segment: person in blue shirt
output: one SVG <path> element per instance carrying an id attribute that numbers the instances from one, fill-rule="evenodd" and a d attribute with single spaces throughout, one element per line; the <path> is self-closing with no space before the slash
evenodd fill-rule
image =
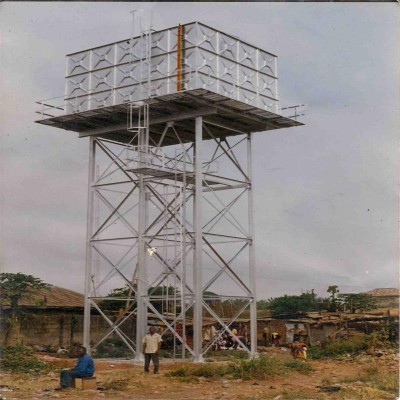
<path id="1" fill-rule="evenodd" d="M 93 359 L 87 354 L 87 349 L 83 346 L 79 346 L 77 350 L 78 359 L 73 369 L 65 370 L 61 371 L 60 376 L 60 387 L 56 389 L 59 390 L 74 387 L 74 382 L 75 378 L 81 378 L 92 377 L 95 371 Z"/>

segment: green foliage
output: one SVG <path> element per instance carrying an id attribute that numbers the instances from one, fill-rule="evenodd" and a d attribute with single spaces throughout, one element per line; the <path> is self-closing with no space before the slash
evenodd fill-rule
<path id="1" fill-rule="evenodd" d="M 192 375 L 198 377 L 213 378 L 222 377 L 228 373 L 228 370 L 226 365 L 216 365 L 204 364 L 199 367 L 193 370 L 193 371 Z"/>
<path id="2" fill-rule="evenodd" d="M 337 341 L 332 343 L 328 344 L 322 348 L 316 347 L 310 347 L 308 350 L 308 357 L 314 359 L 318 359 L 339 356 L 347 353 L 350 354 L 357 354 L 364 350 L 368 349 L 369 346 L 364 337 L 358 338 Z"/>
<path id="3" fill-rule="evenodd" d="M 299 296 L 293 295 L 286 295 L 279 297 L 270 299 L 268 307 L 271 311 L 273 315 L 279 315 L 296 314 L 300 312 L 304 312 L 315 311 L 321 310 L 323 304 L 322 299 L 317 298 L 317 297 L 313 290 L 310 292 L 303 293 Z"/>
<path id="4" fill-rule="evenodd" d="M 301 373 L 306 374 L 314 370 L 311 366 L 300 360 L 293 360 L 285 361 L 279 358 L 272 357 L 267 355 L 261 355 L 259 358 L 240 362 L 241 363 L 229 363 L 229 374 L 238 379 L 248 380 L 253 379 L 262 380 L 266 380 L 272 376 L 277 375 L 284 375 L 294 370 Z"/>
<path id="5" fill-rule="evenodd" d="M 93 354 L 94 358 L 109 358 L 107 357 L 116 358 L 126 358 L 131 354 L 125 343 L 118 337 L 111 337 L 113 338 L 108 338 L 103 341 L 99 346 L 97 346 Z"/>
<path id="6" fill-rule="evenodd" d="M 339 380 L 339 383 L 363 382 L 365 387 L 372 388 L 381 391 L 385 391 L 393 394 L 398 393 L 399 377 L 397 371 L 390 371 L 383 369 L 377 364 L 375 360 L 371 360 L 371 362 L 364 366 L 355 374 L 348 376 Z"/>
<path id="7" fill-rule="evenodd" d="M 269 301 L 264 299 L 257 301 L 257 310 L 268 310 L 269 308 Z"/>
<path id="8" fill-rule="evenodd" d="M 109 300 L 107 299 L 100 302 L 100 305 L 103 310 L 112 311 L 117 311 L 122 308 L 125 308 L 127 300 L 125 299 L 130 299 L 132 305 L 134 303 L 135 295 L 133 290 L 127 285 L 121 288 L 116 288 L 112 290 L 106 297 L 110 298 Z"/>
<path id="9" fill-rule="evenodd" d="M 310 365 L 305 362 L 301 360 L 293 359 L 294 360 L 289 360 L 284 362 L 284 367 L 286 367 L 297 371 L 304 374 L 307 374 L 313 371 L 314 370 Z"/>
<path id="10" fill-rule="evenodd" d="M 282 361 L 276 358 L 267 356 L 260 356 L 259 358 L 246 361 L 242 361 L 238 363 L 229 363 L 229 372 L 235 379 L 251 380 L 249 379 L 266 380 L 275 375 L 280 375 L 284 374 L 285 370 L 284 366 Z"/>
<path id="11" fill-rule="evenodd" d="M 126 379 L 115 379 L 115 378 L 111 381 L 103 382 L 102 385 L 104 391 L 123 391 L 127 390 L 126 381 Z"/>
<path id="12" fill-rule="evenodd" d="M 399 338 L 399 325 L 398 321 L 394 318 L 385 322 L 385 324 L 381 327 L 379 331 L 386 341 L 397 342 L 398 342 Z"/>
<path id="13" fill-rule="evenodd" d="M 377 302 L 375 298 L 369 294 L 365 293 L 353 293 L 351 294 L 342 294 L 338 295 L 339 300 L 343 305 L 345 309 L 350 310 L 351 314 L 357 311 L 368 311 L 377 308 Z"/>
<path id="14" fill-rule="evenodd" d="M 328 287 L 327 292 L 331 294 L 330 299 L 330 306 L 329 311 L 333 311 L 336 312 L 339 304 L 337 300 L 337 295 L 339 292 L 338 286 L 336 285 L 332 285 Z"/>
<path id="15" fill-rule="evenodd" d="M 185 377 L 190 375 L 190 371 L 188 367 L 182 367 L 175 370 L 167 372 L 166 375 L 166 376 L 175 377 Z"/>
<path id="16" fill-rule="evenodd" d="M 107 296 L 109 300 L 105 299 L 101 301 L 101 305 L 102 309 L 110 311 L 117 311 L 121 309 L 131 309 L 135 303 L 135 287 L 132 289 L 130 286 L 126 285 L 124 287 L 120 288 L 113 289 Z M 175 288 L 172 286 L 161 286 L 159 287 L 150 287 L 147 293 L 151 296 L 170 296 L 172 301 L 175 294 Z M 166 311 L 168 306 L 170 306 L 171 301 L 168 302 L 159 300 L 152 300 L 151 303 L 156 309 L 159 313 L 160 312 Z M 179 312 L 179 309 L 176 311 Z"/>
<path id="17" fill-rule="evenodd" d="M 209 357 L 213 357 L 225 359 L 233 359 L 231 358 L 238 359 L 248 359 L 248 353 L 244 351 L 228 350 L 221 350 L 217 351 L 211 351 L 207 352 L 207 356 Z"/>
<path id="18" fill-rule="evenodd" d="M 377 330 L 369 334 L 364 336 L 363 339 L 366 344 L 369 348 L 376 349 L 378 348 L 381 349 L 393 347 L 398 341 L 398 336 L 394 336 L 394 332 L 398 333 L 398 325 L 388 323 L 380 327 L 381 328 Z"/>
<path id="19" fill-rule="evenodd" d="M 282 400 L 310 400 L 310 394 L 302 391 L 301 390 L 299 391 L 291 392 L 287 391 L 283 391 L 282 396 L 283 394 L 283 396 Z"/>
<path id="20" fill-rule="evenodd" d="M 177 377 L 179 378 L 192 376 L 210 378 L 219 378 L 225 376 L 234 379 L 251 380 L 249 379 L 266 380 L 275 375 L 283 375 L 295 370 L 301 373 L 308 373 L 313 370 L 311 366 L 301 361 L 295 360 L 286 362 L 279 358 L 272 357 L 267 355 L 263 355 L 256 359 L 246 360 L 242 360 L 221 365 L 207 364 L 197 367 L 183 367 L 168 373 L 167 376 Z"/>
<path id="21" fill-rule="evenodd" d="M 362 382 L 368 383 L 373 387 L 380 390 L 388 391 L 395 394 L 398 393 L 399 378 L 398 374 L 394 371 L 389 372 L 387 371 L 382 371 L 378 366 L 374 364 L 369 364 L 371 365 L 364 366 L 358 374 L 357 379 Z"/>
<path id="22" fill-rule="evenodd" d="M 46 364 L 41 361 L 33 353 L 32 349 L 21 344 L 13 346 L 6 346 L 1 349 L 1 365 L 4 369 L 12 372 L 21 373 L 37 373 L 47 369 Z"/>
<path id="23" fill-rule="evenodd" d="M 25 296 L 28 298 L 30 291 L 38 289 L 48 289 L 49 285 L 41 281 L 41 279 L 33 277 L 32 275 L 27 275 L 20 273 L 0 273 L 0 283 L 1 301 L 3 306 L 3 302 L 9 302 L 11 306 L 14 315 L 18 309 L 18 303 L 21 298 Z"/>
<path id="24" fill-rule="evenodd" d="M 176 377 L 180 378 L 187 377 L 196 377 L 215 378 L 222 377 L 228 373 L 228 365 L 215 365 L 206 364 L 196 367 L 182 367 L 169 372 L 165 375 L 172 377 Z"/>
<path id="25" fill-rule="evenodd" d="M 164 349 L 160 349 L 159 353 L 159 357 L 162 358 L 172 358 L 173 355 L 170 353 L 172 352 Z"/>

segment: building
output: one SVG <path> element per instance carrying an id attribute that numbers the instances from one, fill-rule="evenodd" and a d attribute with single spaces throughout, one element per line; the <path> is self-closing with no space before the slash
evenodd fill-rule
<path id="1" fill-rule="evenodd" d="M 11 343 L 20 342 L 30 345 L 40 344 L 55 347 L 66 347 L 76 343 L 82 343 L 83 325 L 84 295 L 71 290 L 55 286 L 51 286 L 47 289 L 40 289 L 33 291 L 18 302 L 19 312 L 17 319 L 17 324 L 8 329 L 4 317 L 0 333 L 0 337 L 1 343 Z M 92 322 L 95 334 L 98 336 L 104 335 L 108 328 L 108 324 L 98 315 L 92 315 Z M 3 304 L 2 309 L 3 316 L 10 315 L 10 308 L 9 304 Z"/>

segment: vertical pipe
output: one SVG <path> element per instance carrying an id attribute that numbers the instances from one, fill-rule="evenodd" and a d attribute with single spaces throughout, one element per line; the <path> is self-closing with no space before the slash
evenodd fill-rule
<path id="1" fill-rule="evenodd" d="M 177 92 L 180 92 L 182 89 L 182 35 L 182 25 L 180 24 L 178 25 L 177 44 Z"/>
<path id="2" fill-rule="evenodd" d="M 93 258 L 91 240 L 93 232 L 94 212 L 94 190 L 93 186 L 95 178 L 95 164 L 96 142 L 94 137 L 90 137 L 89 146 L 89 164 L 88 187 L 87 221 L 86 251 L 85 270 L 85 298 L 84 309 L 83 332 L 83 344 L 90 353 L 90 325 L 91 307 L 90 294 L 92 267 L 92 256 Z"/>
<path id="3" fill-rule="evenodd" d="M 252 135 L 250 132 L 247 137 L 247 173 L 249 181 L 248 194 L 248 210 L 249 232 L 249 285 L 252 296 L 252 301 L 250 304 L 250 339 L 251 343 L 250 347 L 251 355 L 254 358 L 257 354 L 257 305 L 256 292 L 255 269 L 254 239 L 253 201 L 252 184 L 252 151 L 251 147 Z"/>
<path id="4" fill-rule="evenodd" d="M 202 117 L 196 117 L 195 121 L 195 182 L 194 209 L 194 237 L 195 241 L 194 246 L 194 261 L 193 266 L 194 270 L 193 277 L 194 281 L 193 284 L 195 300 L 194 307 L 193 330 L 194 335 L 193 340 L 194 362 L 203 362 L 202 351 L 202 300 L 203 302 L 202 290 L 202 220 L 201 216 L 202 198 Z"/>
<path id="5" fill-rule="evenodd" d="M 182 359 L 185 359 L 186 345 L 186 239 L 187 235 L 186 222 L 186 162 L 186 150 L 184 147 L 183 154 L 183 173 L 182 180 L 181 201 L 182 205 L 181 228 L 181 264 L 182 268 L 181 299 L 182 323 L 182 336 L 183 340 L 182 345 Z"/>

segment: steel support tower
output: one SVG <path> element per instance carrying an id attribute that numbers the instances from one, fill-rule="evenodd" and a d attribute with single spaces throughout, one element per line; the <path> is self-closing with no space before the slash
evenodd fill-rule
<path id="1" fill-rule="evenodd" d="M 137 360 L 141 360 L 141 342 L 149 322 L 164 326 L 163 337 L 173 336 L 174 354 L 201 362 L 205 353 L 213 347 L 220 334 L 232 334 L 233 325 L 239 321 L 249 321 L 249 331 L 245 338 L 236 338 L 239 346 L 254 358 L 257 344 L 252 167 L 252 137 L 253 133 L 301 125 L 296 119 L 282 115 L 278 104 L 276 64 L 275 56 L 205 25 L 197 22 L 161 31 L 148 31 L 134 38 L 67 56 L 66 93 L 59 103 L 49 100 L 41 102 L 40 123 L 78 132 L 80 137 L 89 137 L 89 168 L 84 336 L 84 345 L 96 347 L 112 335 L 118 336 Z M 101 337 L 92 337 L 90 323 L 93 310 L 103 316 L 110 329 Z M 218 325 L 218 333 L 208 341 L 203 340 L 204 321 Z"/>

